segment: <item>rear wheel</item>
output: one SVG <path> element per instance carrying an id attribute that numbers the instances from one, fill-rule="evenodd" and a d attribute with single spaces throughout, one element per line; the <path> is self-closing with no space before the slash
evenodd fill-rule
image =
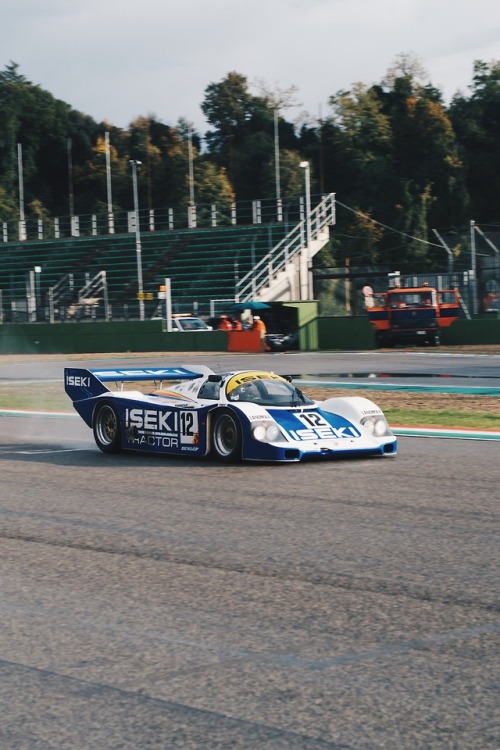
<path id="1" fill-rule="evenodd" d="M 108 403 L 103 403 L 97 407 L 94 419 L 93 430 L 95 441 L 100 450 L 106 453 L 115 453 L 120 451 L 121 447 L 121 431 L 119 417 L 116 408 L 112 405 Z"/>
<path id="2" fill-rule="evenodd" d="M 212 439 L 212 448 L 214 453 L 219 460 L 227 462 L 235 461 L 241 458 L 242 433 L 241 429 L 241 425 L 236 415 L 231 410 L 223 410 L 216 413 L 213 418 L 211 435 Z"/>

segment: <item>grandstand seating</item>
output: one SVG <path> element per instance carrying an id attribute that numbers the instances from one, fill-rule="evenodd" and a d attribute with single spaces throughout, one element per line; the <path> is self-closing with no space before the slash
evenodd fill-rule
<path id="1" fill-rule="evenodd" d="M 285 223 L 147 232 L 141 232 L 141 260 L 146 316 L 150 317 L 157 310 L 159 289 L 166 276 L 171 279 L 173 309 L 178 312 L 195 310 L 207 314 L 213 310 L 213 300 L 230 300 L 234 298 L 236 281 L 243 276 L 284 237 L 288 228 Z M 135 233 L 49 240 L 11 242 L 0 245 L 0 289 L 2 293 L 3 320 L 9 320 L 16 303 L 25 300 L 34 269 L 41 269 L 36 275 L 37 320 L 47 319 L 48 292 L 66 278 L 72 279 L 59 295 L 60 317 L 77 299 L 79 290 L 95 275 L 106 271 L 108 301 L 114 318 L 138 316 L 137 251 Z M 103 308 L 100 304 L 94 312 L 97 317 L 103 316 Z M 220 301 L 219 310 L 225 306 Z"/>

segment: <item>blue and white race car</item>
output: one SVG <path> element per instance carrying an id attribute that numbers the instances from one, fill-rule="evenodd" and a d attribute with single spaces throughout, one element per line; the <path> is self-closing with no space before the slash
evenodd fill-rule
<path id="1" fill-rule="evenodd" d="M 379 407 L 363 397 L 338 397 L 315 403 L 293 385 L 290 378 L 266 371 L 249 370 L 217 374 L 205 366 L 103 370 L 65 368 L 65 389 L 79 415 L 93 431 L 97 446 L 106 454 L 124 450 L 202 456 L 210 454 L 222 461 L 248 460 L 261 461 L 296 462 L 307 457 L 339 457 L 351 455 L 396 455 L 397 441 Z M 137 390 L 125 389 L 132 382 Z M 107 386 L 117 384 L 113 391 Z"/>

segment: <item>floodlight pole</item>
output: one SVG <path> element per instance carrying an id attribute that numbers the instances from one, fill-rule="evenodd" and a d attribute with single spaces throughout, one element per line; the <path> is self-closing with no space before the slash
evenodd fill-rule
<path id="1" fill-rule="evenodd" d="M 310 177 L 310 166 L 308 161 L 302 161 L 299 166 L 305 170 L 305 190 L 306 212 L 306 244 L 309 249 L 311 242 L 311 220 L 310 216 L 311 210 L 311 200 Z"/>
<path id="2" fill-rule="evenodd" d="M 308 161 L 300 161 L 300 167 L 304 169 L 305 180 L 306 226 L 306 248 L 304 253 L 306 265 L 305 272 L 307 275 L 307 280 L 304 279 L 300 284 L 307 287 L 307 292 L 306 299 L 312 296 L 312 284 L 309 278 L 309 269 L 311 237 L 311 199 L 310 176 L 310 165 Z M 301 292 L 301 298 L 303 298 L 303 292 Z"/>
<path id="3" fill-rule="evenodd" d="M 24 192 L 23 169 L 22 144 L 18 142 L 17 146 L 18 156 L 18 170 L 19 192 L 19 240 L 26 240 L 25 208 L 24 203 Z"/>
<path id="4" fill-rule="evenodd" d="M 453 272 L 453 253 L 452 251 L 441 236 L 436 229 L 432 230 L 448 254 L 448 272 L 451 273 Z"/>
<path id="5" fill-rule="evenodd" d="M 472 286 L 472 302 L 473 314 L 477 314 L 478 310 L 477 289 L 477 278 L 476 257 L 475 234 L 475 220 L 470 220 L 470 236 L 471 258 Z"/>
<path id="6" fill-rule="evenodd" d="M 108 218 L 108 230 L 109 234 L 114 234 L 114 219 L 113 210 L 112 193 L 111 170 L 110 140 L 110 139 L 108 130 L 105 133 L 105 145 L 106 167 L 107 198 Z"/>
<path id="7" fill-rule="evenodd" d="M 165 277 L 164 281 L 165 291 L 165 313 L 166 327 L 168 333 L 172 332 L 172 310 L 171 287 L 171 280 L 169 277 Z"/>
<path id="8" fill-rule="evenodd" d="M 277 215 L 277 221 L 283 221 L 282 202 L 281 192 L 280 169 L 279 138 L 279 111 L 277 107 L 274 108 L 274 140 L 275 162 L 275 173 L 276 193 Z"/>
<path id="9" fill-rule="evenodd" d="M 139 218 L 138 192 L 137 183 L 137 165 L 141 165 L 141 162 L 136 160 L 129 160 L 132 168 L 133 190 L 135 221 L 137 267 L 138 293 L 140 321 L 145 320 L 144 295 L 143 288 L 142 265 L 142 253 L 140 229 Z"/>
<path id="10" fill-rule="evenodd" d="M 196 226 L 195 215 L 195 204 L 194 181 L 193 153 L 192 138 L 192 133 L 191 124 L 188 127 L 188 159 L 189 181 L 189 211 L 188 226 L 191 228 Z"/>
<path id="11" fill-rule="evenodd" d="M 481 235 L 486 242 L 493 250 L 495 254 L 495 282 L 497 293 L 497 318 L 500 318 L 500 300 L 498 299 L 499 295 L 498 294 L 500 270 L 500 251 L 498 247 L 491 241 L 477 225 L 475 225 L 474 228 L 476 232 Z"/>

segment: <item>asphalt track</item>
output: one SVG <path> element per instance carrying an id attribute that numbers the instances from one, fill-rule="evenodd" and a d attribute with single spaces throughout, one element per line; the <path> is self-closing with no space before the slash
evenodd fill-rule
<path id="1" fill-rule="evenodd" d="M 108 457 L 97 450 L 86 426 L 69 418 L 0 417 L 1 500 L 0 505 L 0 749 L 5 750 L 107 750 L 249 748 L 259 750 L 454 748 L 460 750 L 500 748 L 499 702 L 499 445 L 493 442 L 401 437 L 398 457 L 279 466 L 221 465 L 214 462 L 131 455 Z M 258 366 L 299 375 L 405 374 L 424 379 L 440 370 L 460 386 L 474 378 L 494 384 L 500 358 L 414 358 L 395 353 L 391 362 L 353 353 L 312 358 L 263 355 Z M 60 378 L 62 363 L 0 365 L 0 381 Z"/>

